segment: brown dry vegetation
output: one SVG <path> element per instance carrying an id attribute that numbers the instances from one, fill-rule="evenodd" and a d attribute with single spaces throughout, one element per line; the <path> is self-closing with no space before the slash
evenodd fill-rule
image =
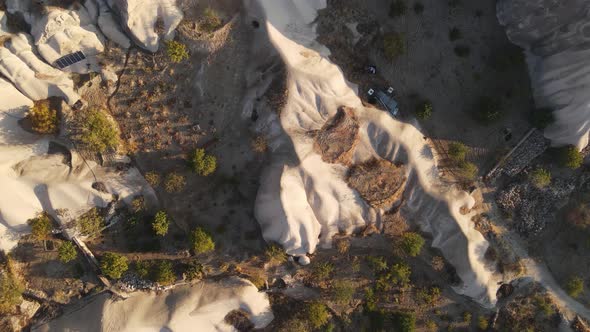
<path id="1" fill-rule="evenodd" d="M 366 200 L 370 205 L 378 208 L 382 208 L 396 201 L 399 197 L 406 181 L 405 168 L 403 165 L 396 165 L 388 161 L 381 159 L 371 159 L 371 160 L 351 167 L 347 176 L 347 182 L 349 186 L 359 192 L 362 198 Z"/>
<path id="2" fill-rule="evenodd" d="M 358 136 L 359 126 L 353 109 L 348 107 L 340 107 L 334 117 L 327 121 L 315 137 L 314 149 L 322 156 L 322 160 L 329 163 L 338 163 L 346 165 L 350 164 L 353 152 L 358 142 Z"/>

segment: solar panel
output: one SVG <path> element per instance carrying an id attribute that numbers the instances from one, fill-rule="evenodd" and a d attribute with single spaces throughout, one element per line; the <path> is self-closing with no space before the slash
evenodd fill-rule
<path id="1" fill-rule="evenodd" d="M 70 54 L 64 56 L 56 60 L 56 65 L 61 69 L 67 67 L 83 60 L 87 58 L 85 56 L 81 51 L 77 51 L 77 52 Z"/>

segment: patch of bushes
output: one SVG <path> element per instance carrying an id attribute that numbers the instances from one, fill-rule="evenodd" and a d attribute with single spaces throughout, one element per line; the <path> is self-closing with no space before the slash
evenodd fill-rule
<path id="1" fill-rule="evenodd" d="M 538 188 L 543 188 L 547 186 L 551 183 L 551 173 L 547 170 L 543 168 L 538 168 L 531 172 L 530 179 L 533 185 Z"/>
<path id="2" fill-rule="evenodd" d="M 334 269 L 334 265 L 332 263 L 328 262 L 320 262 L 315 265 L 313 269 L 312 274 L 313 278 L 317 281 L 324 281 L 330 277 Z"/>
<path id="3" fill-rule="evenodd" d="M 368 312 L 375 311 L 377 308 L 377 300 L 373 288 L 366 288 L 365 291 L 365 310 L 370 311 Z"/>
<path id="4" fill-rule="evenodd" d="M 433 107 L 431 102 L 429 101 L 424 101 L 417 106 L 415 113 L 417 118 L 421 120 L 425 120 L 429 119 L 432 115 Z"/>
<path id="5" fill-rule="evenodd" d="M 412 312 L 399 312 L 394 315 L 394 323 L 395 321 L 397 327 L 397 331 L 404 332 L 414 332 L 416 329 L 415 324 L 416 326 L 416 318 L 414 313 Z"/>
<path id="6" fill-rule="evenodd" d="M 462 33 L 457 27 L 453 27 L 453 28 L 449 30 L 449 39 L 452 43 L 453 42 L 462 38 Z"/>
<path id="7" fill-rule="evenodd" d="M 149 262 L 145 261 L 136 261 L 134 265 L 134 268 L 135 272 L 140 278 L 145 279 L 149 277 L 151 265 Z"/>
<path id="8" fill-rule="evenodd" d="M 572 297 L 575 298 L 579 297 L 584 291 L 584 282 L 582 278 L 576 276 L 569 279 L 565 287 L 566 292 Z"/>
<path id="9" fill-rule="evenodd" d="M 194 260 L 188 264 L 188 265 L 184 273 L 185 279 L 188 281 L 198 280 L 203 278 L 205 272 L 204 270 L 204 266 L 200 263 Z"/>
<path id="10" fill-rule="evenodd" d="M 77 252 L 74 244 L 70 241 L 67 241 L 62 243 L 58 249 L 58 259 L 63 263 L 67 263 L 76 259 L 77 257 Z"/>
<path id="11" fill-rule="evenodd" d="M 200 25 L 201 29 L 207 32 L 212 32 L 222 27 L 223 23 L 221 18 L 218 12 L 211 8 L 209 7 L 204 10 L 203 20 L 200 23 Z"/>
<path id="12" fill-rule="evenodd" d="M 93 237 L 97 235 L 101 230 L 104 225 L 104 219 L 99 213 L 97 208 L 92 208 L 78 219 L 77 224 L 79 230 L 82 235 L 89 237 Z"/>
<path id="13" fill-rule="evenodd" d="M 577 147 L 573 146 L 568 146 L 561 148 L 561 163 L 562 167 L 566 167 L 572 169 L 577 169 L 582 165 L 583 161 L 583 156 Z"/>
<path id="14" fill-rule="evenodd" d="M 199 148 L 194 151 L 192 155 L 190 160 L 193 171 L 199 175 L 203 176 L 207 176 L 211 174 L 216 170 L 217 166 L 217 160 L 214 156 L 206 154 L 204 149 Z"/>
<path id="15" fill-rule="evenodd" d="M 165 42 L 166 52 L 170 60 L 174 63 L 179 63 L 189 58 L 189 54 L 187 50 L 186 45 L 177 41 L 171 40 Z"/>
<path id="16" fill-rule="evenodd" d="M 148 172 L 145 174 L 145 178 L 148 183 L 153 187 L 155 187 L 159 185 L 161 180 L 159 174 L 155 172 Z"/>
<path id="17" fill-rule="evenodd" d="M 383 41 L 384 52 L 387 59 L 391 61 L 395 60 L 396 58 L 405 53 L 405 45 L 403 37 L 400 33 L 393 32 L 385 35 Z"/>
<path id="18" fill-rule="evenodd" d="M 176 276 L 174 272 L 172 262 L 168 261 L 160 261 L 157 265 L 155 269 L 154 277 L 154 281 L 161 285 L 168 285 L 172 284 L 176 280 Z"/>
<path id="19" fill-rule="evenodd" d="M 533 110 L 530 114 L 530 121 L 533 126 L 539 129 L 544 129 L 548 126 L 554 123 L 555 117 L 552 109 L 548 108 L 541 108 Z"/>
<path id="20" fill-rule="evenodd" d="M 145 200 L 143 196 L 137 196 L 136 198 L 135 196 L 131 202 L 131 211 L 136 214 L 144 212 L 146 208 L 145 205 Z"/>
<path id="21" fill-rule="evenodd" d="M 164 188 L 166 192 L 171 193 L 177 193 L 181 192 L 184 188 L 186 183 L 185 177 L 177 173 L 173 172 L 170 172 L 166 177 L 164 183 Z"/>
<path id="22" fill-rule="evenodd" d="M 338 280 L 333 283 L 333 295 L 335 302 L 342 305 L 350 303 L 353 298 L 355 291 L 354 285 L 351 281 L 343 280 Z"/>
<path id="23" fill-rule="evenodd" d="M 215 249 L 215 244 L 210 234 L 200 227 L 198 227 L 191 233 L 190 240 L 191 244 L 191 248 L 195 254 L 200 254 L 210 252 Z"/>
<path id="24" fill-rule="evenodd" d="M 441 292 L 440 288 L 436 287 L 432 287 L 429 289 L 423 288 L 419 290 L 418 289 L 417 295 L 418 299 L 428 305 L 432 305 L 436 303 L 440 298 L 441 294 Z"/>
<path id="25" fill-rule="evenodd" d="M 460 162 L 465 160 L 466 156 L 469 151 L 469 149 L 467 146 L 460 142 L 451 142 L 448 147 L 448 154 L 451 159 L 456 162 Z"/>
<path id="26" fill-rule="evenodd" d="M 471 51 L 469 46 L 463 45 L 458 45 L 454 47 L 454 52 L 458 57 L 462 57 L 465 58 L 469 56 Z"/>
<path id="27" fill-rule="evenodd" d="M 96 110 L 84 112 L 81 124 L 81 134 L 80 139 L 86 148 L 92 151 L 102 153 L 108 150 L 115 150 L 119 143 L 119 135 L 118 130 L 114 122 L 105 115 L 102 111 Z"/>
<path id="28" fill-rule="evenodd" d="M 475 119 L 484 125 L 489 125 L 501 119 L 503 115 L 501 107 L 502 107 L 501 103 L 496 99 L 485 96 L 480 97 L 476 103 L 474 114 Z"/>
<path id="29" fill-rule="evenodd" d="M 405 14 L 407 9 L 407 6 L 404 0 L 395 0 L 390 4 L 389 16 L 393 18 L 401 16 Z"/>
<path id="30" fill-rule="evenodd" d="M 13 312 L 15 308 L 22 300 L 22 295 L 24 288 L 21 283 L 13 273 L 10 268 L 6 268 L 0 275 L 0 313 L 5 314 Z"/>
<path id="31" fill-rule="evenodd" d="M 412 257 L 415 257 L 419 255 L 425 242 L 425 241 L 421 235 L 413 232 L 409 232 L 402 235 L 401 244 L 402 248 L 406 254 Z"/>
<path id="32" fill-rule="evenodd" d="M 369 256 L 366 258 L 373 271 L 376 273 L 382 272 L 387 270 L 388 266 L 386 259 L 382 256 L 374 257 L 376 256 Z"/>
<path id="33" fill-rule="evenodd" d="M 152 222 L 152 228 L 154 232 L 157 236 L 164 236 L 167 234 L 169 226 L 169 219 L 167 213 L 164 211 L 158 211 L 155 216 L 153 221 Z"/>
<path id="34" fill-rule="evenodd" d="M 103 255 L 103 256 L 100 262 L 100 267 L 103 274 L 112 279 L 117 279 L 121 278 L 122 274 L 128 270 L 128 262 L 127 258 L 119 254 L 108 252 Z"/>
<path id="35" fill-rule="evenodd" d="M 43 241 L 48 239 L 51 235 L 51 232 L 53 228 L 53 224 L 50 216 L 45 212 L 43 212 L 36 217 L 28 220 L 27 222 L 31 227 L 31 234 L 33 238 L 39 241 Z"/>
<path id="36" fill-rule="evenodd" d="M 376 285 L 376 289 L 379 291 L 387 291 L 391 290 L 394 285 L 402 287 L 406 287 L 410 283 L 411 269 L 406 263 L 402 262 L 393 265 L 387 272 L 380 275 L 377 280 Z"/>
<path id="37" fill-rule="evenodd" d="M 57 111 L 51 108 L 49 100 L 42 100 L 40 101 L 36 101 L 29 111 L 26 116 L 31 122 L 32 129 L 36 132 L 42 134 L 53 134 L 58 132 L 59 126 L 59 120 Z"/>
<path id="38" fill-rule="evenodd" d="M 312 302 L 307 308 L 307 318 L 311 325 L 314 329 L 318 329 L 327 324 L 329 319 L 329 313 L 326 306 L 322 303 L 318 302 Z"/>

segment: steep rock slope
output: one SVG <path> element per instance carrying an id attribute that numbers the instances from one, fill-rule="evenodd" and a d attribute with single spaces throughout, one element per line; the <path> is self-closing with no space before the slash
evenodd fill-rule
<path id="1" fill-rule="evenodd" d="M 572 144 L 581 149 L 588 145 L 588 133 L 590 129 L 590 74 L 590 2 L 583 0 L 557 1 L 547 0 L 500 0 L 497 5 L 497 13 L 500 23 L 505 26 L 508 37 L 515 44 L 525 49 L 534 95 L 536 106 L 540 108 L 547 107 L 554 110 L 556 122 L 545 130 L 545 135 L 555 146 Z"/>

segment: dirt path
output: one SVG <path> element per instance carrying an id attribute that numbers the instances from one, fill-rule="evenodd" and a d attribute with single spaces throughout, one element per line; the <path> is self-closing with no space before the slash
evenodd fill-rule
<path id="1" fill-rule="evenodd" d="M 590 320 L 590 310 L 586 307 L 569 296 L 558 284 L 544 263 L 536 261 L 530 257 L 525 247 L 522 244 L 526 242 L 517 234 L 509 229 L 501 222 L 495 222 L 493 231 L 507 241 L 518 257 L 520 257 L 526 269 L 526 273 L 525 277 L 528 277 L 544 286 L 552 297 L 558 306 L 563 309 L 566 316 L 569 320 L 573 320 L 575 313 L 586 320 Z"/>

